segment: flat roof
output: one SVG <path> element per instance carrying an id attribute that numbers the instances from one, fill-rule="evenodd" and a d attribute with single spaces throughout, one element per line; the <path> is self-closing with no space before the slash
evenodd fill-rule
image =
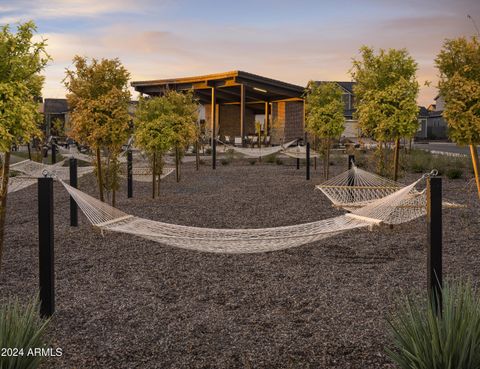
<path id="1" fill-rule="evenodd" d="M 216 88 L 216 98 L 219 103 L 234 104 L 240 102 L 241 92 L 241 86 L 244 87 L 246 104 L 250 104 L 292 99 L 297 100 L 303 99 L 304 87 L 242 71 L 235 70 L 227 72 L 188 77 L 173 78 L 143 81 L 137 81 L 131 82 L 131 86 L 138 92 L 153 96 L 161 95 L 166 91 L 170 89 L 177 90 L 188 90 L 193 89 L 197 98 L 204 103 L 209 103 L 211 100 L 211 94 L 212 88 Z"/>

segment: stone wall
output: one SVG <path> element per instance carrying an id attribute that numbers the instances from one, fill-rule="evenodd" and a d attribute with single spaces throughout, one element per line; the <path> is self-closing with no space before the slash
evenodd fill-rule
<path id="1" fill-rule="evenodd" d="M 280 101 L 272 103 L 272 124 L 270 133 L 271 137 L 271 143 L 275 145 L 290 141 L 297 138 L 303 138 L 304 134 L 303 119 L 303 102 L 293 101 Z"/>
<path id="2" fill-rule="evenodd" d="M 240 105 L 217 105 L 217 134 L 224 138 L 224 136 L 229 136 L 233 139 L 236 136 L 240 137 Z M 244 134 L 247 135 L 255 132 L 255 115 L 253 111 L 247 108 L 245 110 L 245 129 Z M 211 105 L 205 105 L 205 118 L 207 122 L 207 127 L 211 127 Z"/>

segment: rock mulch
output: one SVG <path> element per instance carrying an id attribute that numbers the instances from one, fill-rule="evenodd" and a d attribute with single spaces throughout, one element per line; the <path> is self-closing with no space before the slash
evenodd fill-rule
<path id="1" fill-rule="evenodd" d="M 56 312 L 49 332 L 52 347 L 62 347 L 64 354 L 45 362 L 46 368 L 394 368 L 383 351 L 388 342 L 386 318 L 403 290 L 424 290 L 426 286 L 426 235 L 424 218 L 390 229 L 349 231 L 319 242 L 280 252 L 242 255 L 219 255 L 176 249 L 128 235 L 108 234 L 102 237 L 81 214 L 79 228 L 69 228 L 68 196 L 59 183 L 55 184 Z M 340 214 L 314 185 L 321 182 L 321 171 L 313 172 L 313 181 L 307 182 L 302 171 L 290 165 L 244 164 L 219 165 L 215 172 L 205 164 L 196 172 L 193 163 L 184 165 L 180 184 L 172 174 L 163 181 L 160 199 L 151 200 L 149 183 L 135 183 L 134 199 L 126 199 L 126 183 L 118 195 L 118 207 L 131 214 L 178 224 L 223 228 L 270 227 L 308 222 Z M 36 190 L 34 186 L 9 196 L 5 252 L 0 281 L 0 300 L 12 294 L 26 299 L 37 292 L 38 266 Z M 468 204 L 469 208 L 445 210 L 444 267 L 446 276 L 460 276 L 478 281 L 480 274 L 480 207 L 472 186 L 465 180 L 444 180 L 444 194 L 451 200 Z M 96 192 L 93 176 L 80 179 L 80 188 L 92 194 Z M 407 182 L 417 176 L 408 175 Z M 344 168 L 334 167 L 336 173 Z"/>

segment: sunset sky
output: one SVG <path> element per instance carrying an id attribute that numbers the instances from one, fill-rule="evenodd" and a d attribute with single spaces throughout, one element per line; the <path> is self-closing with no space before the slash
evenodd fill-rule
<path id="1" fill-rule="evenodd" d="M 359 47 L 365 44 L 377 48 L 407 48 L 419 64 L 418 79 L 422 86 L 418 103 L 425 105 L 431 103 L 436 94 L 436 72 L 433 61 L 445 38 L 452 38 L 462 35 L 473 36 L 476 31 L 467 13 L 480 24 L 480 0 L 458 0 L 394 1 L 390 0 L 346 1 L 307 1 L 259 0 L 229 1 L 157 0 L 0 0 L 0 24 L 11 23 L 33 19 L 37 23 L 39 35 L 48 40 L 48 51 L 54 59 L 45 70 L 46 80 L 43 97 L 64 97 L 65 91 L 61 82 L 74 54 L 99 58 L 119 57 L 130 72 L 132 80 L 156 79 L 204 74 L 234 70 L 241 70 L 305 86 L 308 80 L 350 80 L 351 59 L 357 56 Z M 432 81 L 432 87 L 422 87 L 425 80 Z"/>

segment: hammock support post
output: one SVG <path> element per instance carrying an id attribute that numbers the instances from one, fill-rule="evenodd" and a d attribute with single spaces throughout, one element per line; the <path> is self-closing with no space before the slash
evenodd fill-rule
<path id="1" fill-rule="evenodd" d="M 69 159 L 69 182 L 72 187 L 77 188 L 78 184 L 77 165 L 77 159 L 73 157 Z M 70 226 L 78 226 L 78 207 L 76 202 L 71 195 L 70 198 Z"/>
<path id="2" fill-rule="evenodd" d="M 52 151 L 51 158 L 51 164 L 55 164 L 56 162 L 56 146 L 52 140 L 51 149 L 51 153 Z"/>
<path id="3" fill-rule="evenodd" d="M 297 170 L 300 169 L 300 160 L 298 157 L 296 160 L 296 168 Z"/>
<path id="4" fill-rule="evenodd" d="M 348 169 L 350 170 L 355 162 L 355 155 L 348 155 Z"/>
<path id="5" fill-rule="evenodd" d="M 427 265 L 428 281 L 427 279 L 429 297 L 433 300 L 433 304 L 438 315 L 442 313 L 442 224 L 442 183 L 440 177 L 432 177 L 427 179 L 427 229 L 428 254 L 427 259 Z"/>
<path id="6" fill-rule="evenodd" d="M 306 180 L 310 180 L 310 144 L 308 141 L 306 144 Z"/>
<path id="7" fill-rule="evenodd" d="M 54 252 L 53 201 L 53 178 L 38 178 L 38 213 L 39 235 L 39 275 L 40 297 L 40 315 L 43 317 L 49 317 L 53 315 L 54 311 Z"/>
<path id="8" fill-rule="evenodd" d="M 133 196 L 133 174 L 132 172 L 133 168 L 132 161 L 133 163 L 132 153 L 131 149 L 128 149 L 127 154 L 127 198 L 132 198 Z"/>

